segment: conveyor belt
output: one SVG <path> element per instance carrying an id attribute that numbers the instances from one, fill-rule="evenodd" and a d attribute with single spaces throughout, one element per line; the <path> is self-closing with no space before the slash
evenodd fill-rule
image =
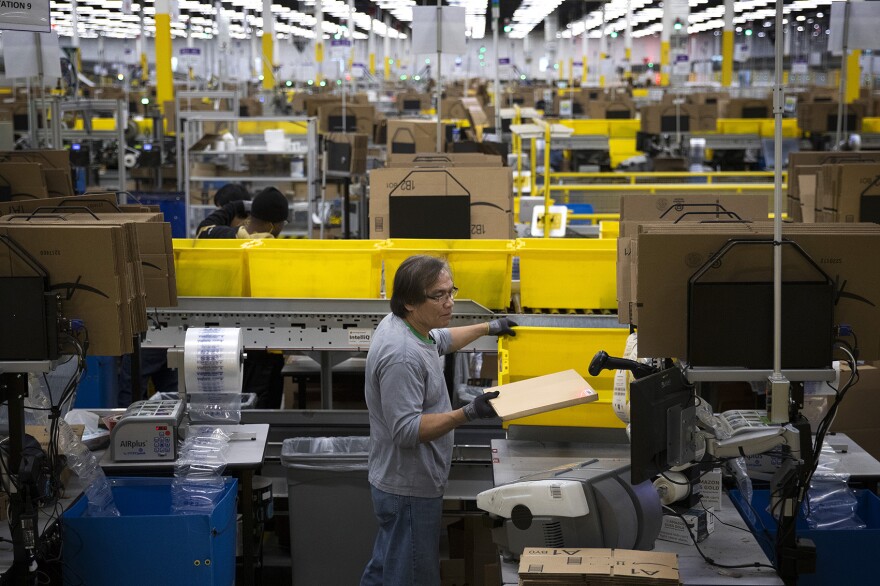
<path id="1" fill-rule="evenodd" d="M 267 348 L 283 350 L 314 350 L 367 351 L 373 331 L 381 319 L 390 312 L 389 301 L 377 299 L 285 299 L 180 297 L 178 307 L 149 309 L 150 327 L 142 346 L 146 348 L 183 348 L 186 329 L 190 327 L 237 327 L 242 329 L 245 348 Z M 519 326 L 576 328 L 627 327 L 617 323 L 617 315 L 516 314 L 513 318 Z M 456 300 L 451 326 L 458 326 L 487 321 L 499 315 L 470 300 Z M 493 351 L 497 350 L 495 337 L 485 336 L 464 349 L 472 351 Z"/>

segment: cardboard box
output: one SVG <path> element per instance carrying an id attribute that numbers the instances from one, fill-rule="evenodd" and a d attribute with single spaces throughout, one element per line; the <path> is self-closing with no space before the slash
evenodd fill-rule
<path id="1" fill-rule="evenodd" d="M 880 164 L 855 163 L 849 164 L 823 165 L 823 182 L 821 190 L 817 187 L 817 209 L 825 213 L 830 221 L 850 223 L 855 222 L 869 222 L 880 223 Z"/>
<path id="2" fill-rule="evenodd" d="M 814 103 L 799 104 L 797 113 L 798 125 L 802 131 L 812 133 L 831 133 L 836 132 L 839 109 L 837 102 L 812 102 Z M 854 102 L 845 106 L 847 124 L 843 124 L 844 131 L 861 132 L 863 118 L 867 109 L 864 103 Z"/>
<path id="3" fill-rule="evenodd" d="M 880 409 L 880 363 L 862 365 L 858 367 L 859 378 L 858 383 L 848 390 L 838 409 L 837 414 L 831 427 L 831 431 L 844 433 L 876 459 L 880 459 L 880 420 L 876 417 Z M 849 379 L 851 373 L 846 365 L 841 365 L 841 385 Z"/>
<path id="4" fill-rule="evenodd" d="M 90 353 L 94 355 L 115 356 L 133 352 L 133 335 L 128 304 L 128 288 L 126 282 L 125 234 L 122 226 L 22 226 L 9 224 L 0 226 L 0 233 L 15 241 L 42 264 L 48 272 L 50 287 L 61 295 L 62 314 L 65 318 L 82 320 L 88 329 L 90 342 Z M 6 247 L 0 247 L 0 276 L 34 275 L 33 270 L 27 266 Z"/>
<path id="5" fill-rule="evenodd" d="M 725 110 L 722 114 L 722 118 L 743 119 L 767 119 L 773 117 L 772 102 L 771 98 L 758 99 L 754 98 L 732 98 L 727 101 Z"/>
<path id="6" fill-rule="evenodd" d="M 671 514 L 663 514 L 661 528 L 657 539 L 686 545 L 693 545 L 692 535 L 697 542 L 705 540 L 714 530 L 714 517 L 711 513 L 712 509 L 693 508 L 681 514 L 683 519 Z"/>
<path id="7" fill-rule="evenodd" d="M 444 98 L 441 103 L 441 119 L 468 119 L 468 110 L 460 98 Z"/>
<path id="8" fill-rule="evenodd" d="M 399 112 L 412 112 L 416 110 L 426 110 L 432 107 L 432 96 L 427 94 L 410 91 L 405 91 L 397 94 L 396 98 L 397 108 Z"/>
<path id="9" fill-rule="evenodd" d="M 375 107 L 371 105 L 364 105 L 347 102 L 344 109 L 341 102 L 321 105 L 318 110 L 319 126 L 319 132 L 323 133 L 334 132 L 341 132 L 341 128 L 331 126 L 331 118 L 335 124 L 341 124 L 344 110 L 346 121 L 346 132 L 351 133 L 355 132 L 369 136 L 373 136 L 373 127 L 375 115 Z M 354 122 L 354 126 L 350 126 L 349 122 Z"/>
<path id="10" fill-rule="evenodd" d="M 880 163 L 880 153 L 867 151 L 847 152 L 802 151 L 789 154 L 788 179 L 788 212 L 794 221 L 805 221 L 803 214 L 810 208 L 802 202 L 800 193 L 801 183 L 799 179 L 801 175 L 815 175 L 821 172 L 821 166 L 826 165 L 850 163 Z M 810 213 L 811 216 L 815 222 L 815 213 Z M 807 185 L 816 185 L 808 180 Z"/>
<path id="11" fill-rule="evenodd" d="M 618 242 L 617 285 L 618 317 L 620 323 L 638 324 L 638 313 L 634 293 L 636 283 L 633 279 L 634 268 L 631 263 L 637 243 L 631 238 L 637 234 L 639 224 L 647 222 L 692 223 L 721 220 L 767 220 L 769 203 L 766 195 L 750 194 L 724 195 L 686 194 L 672 197 L 649 195 L 632 194 L 620 196 L 621 224 Z"/>
<path id="12" fill-rule="evenodd" d="M 62 207 L 75 207 L 86 208 L 97 213 L 115 213 L 121 210 L 117 203 L 117 197 L 115 193 L 88 193 L 83 195 L 70 197 L 45 198 L 37 200 L 26 199 L 9 202 L 0 202 L 0 216 L 15 214 L 31 213 L 40 208 L 47 210 L 56 210 Z"/>
<path id="13" fill-rule="evenodd" d="M 598 394 L 574 369 L 565 371 L 510 383 L 486 389 L 485 392 L 499 391 L 499 396 L 489 401 L 498 414 L 505 421 L 599 400 Z"/>
<path id="14" fill-rule="evenodd" d="M 651 222 L 662 222 L 677 223 L 688 222 L 749 221 L 763 221 L 768 219 L 769 209 L 769 201 L 767 196 L 762 194 L 686 194 L 671 196 L 625 194 L 620 196 L 620 237 L 635 235 L 635 226 L 640 223 Z"/>
<path id="15" fill-rule="evenodd" d="M 503 161 L 500 156 L 481 153 L 443 153 L 428 152 L 413 154 L 401 154 L 394 157 L 393 161 L 389 161 L 388 167 L 430 167 L 434 168 L 457 167 L 503 167 Z"/>
<path id="16" fill-rule="evenodd" d="M 129 246 L 137 254 L 137 258 L 132 260 L 132 280 L 136 294 L 140 298 L 135 300 L 136 330 L 146 331 L 145 312 L 147 307 L 169 307 L 177 305 L 177 299 L 172 238 L 170 224 L 164 221 L 163 213 L 95 213 L 91 214 L 81 213 L 68 213 L 58 217 L 33 218 L 27 222 L 54 225 L 115 225 L 124 226 L 130 242 Z M 10 218 L 0 218 L 0 223 L 10 222 Z"/>
<path id="17" fill-rule="evenodd" d="M 631 119 L 635 118 L 636 109 L 631 100 L 626 99 L 621 101 L 605 102 L 607 101 L 590 100 L 586 102 L 586 108 L 582 107 L 589 118 L 596 119 Z"/>
<path id="18" fill-rule="evenodd" d="M 470 237 L 485 239 L 509 239 L 514 238 L 512 184 L 512 174 L 509 167 L 453 167 L 435 169 L 401 168 L 374 169 L 369 172 L 370 184 L 370 237 L 381 239 L 391 237 L 396 233 L 391 226 L 390 201 L 392 197 L 450 197 L 455 198 L 468 197 L 470 214 Z"/>
<path id="19" fill-rule="evenodd" d="M 731 238 L 764 239 L 772 237 L 772 223 L 759 224 L 728 226 L 723 230 L 710 226 L 675 226 L 644 224 L 638 238 L 637 255 L 635 259 L 636 301 L 638 308 L 639 352 L 641 356 L 687 358 L 687 303 L 689 278 Z M 783 228 L 784 237 L 797 243 L 843 291 L 839 292 L 834 310 L 834 324 L 850 324 L 859 336 L 861 358 L 868 360 L 880 360 L 880 273 L 873 269 L 880 254 L 880 226 L 872 224 L 790 224 Z M 738 252 L 735 258 L 724 258 L 725 275 L 749 275 L 750 280 L 767 280 L 772 273 L 761 247 L 749 247 L 752 252 Z M 815 272 L 804 263 L 790 263 L 782 268 L 785 281 L 802 278 L 815 279 Z"/>
<path id="20" fill-rule="evenodd" d="M 40 164 L 27 162 L 1 162 L 0 167 L 0 190 L 8 190 L 8 197 L 4 198 L 15 202 L 46 198 L 48 193 L 45 177 Z M 7 205 L 9 201 L 1 201 L 0 205 Z"/>
<path id="21" fill-rule="evenodd" d="M 387 121 L 387 151 L 390 160 L 393 154 L 411 154 L 437 151 L 437 122 L 428 120 L 400 119 L 392 119 Z M 441 151 L 445 150 L 445 135 L 441 140 Z"/>
<path id="22" fill-rule="evenodd" d="M 366 174 L 366 161 L 368 138 L 367 134 L 353 133 L 330 133 L 325 135 L 327 166 L 328 172 L 347 173 L 361 175 Z"/>
<path id="23" fill-rule="evenodd" d="M 38 150 L 16 151 L 0 151 L 0 161 L 37 163 L 41 164 L 48 195 L 61 197 L 74 195 L 70 171 L 69 154 L 68 150 L 59 150 L 42 149 Z"/>
<path id="24" fill-rule="evenodd" d="M 521 556 L 519 567 L 520 584 L 528 585 L 553 584 L 593 584 L 600 585 L 620 583 L 621 578 L 628 584 L 660 584 L 678 585 L 680 581 L 678 556 L 673 553 L 597 548 L 526 548 Z"/>
<path id="25" fill-rule="evenodd" d="M 692 132 L 698 128 L 698 110 L 696 106 L 689 104 L 677 104 L 668 103 L 666 104 L 652 105 L 643 107 L 641 113 L 641 131 L 650 134 L 674 134 L 677 130 L 684 133 Z M 676 116 L 679 120 L 676 126 Z"/>
<path id="26" fill-rule="evenodd" d="M 37 215 L 27 219 L 23 218 L 9 217 L 0 218 L 0 225 L 19 225 L 54 227 L 88 225 L 101 225 L 122 226 L 124 235 L 122 253 L 124 258 L 124 311 L 129 317 L 132 335 L 143 332 L 147 330 L 145 292 L 143 274 L 136 230 L 133 223 L 114 221 L 105 222 L 89 214 L 75 214 L 53 215 Z M 117 218 L 122 214 L 113 214 L 108 217 Z"/>

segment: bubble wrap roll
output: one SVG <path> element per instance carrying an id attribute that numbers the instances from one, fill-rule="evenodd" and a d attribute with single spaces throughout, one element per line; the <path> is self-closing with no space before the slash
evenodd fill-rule
<path id="1" fill-rule="evenodd" d="M 243 367 L 242 354 L 243 340 L 240 328 L 189 328 L 186 333 L 184 352 L 185 383 L 188 394 L 207 393 L 241 393 L 243 381 Z"/>

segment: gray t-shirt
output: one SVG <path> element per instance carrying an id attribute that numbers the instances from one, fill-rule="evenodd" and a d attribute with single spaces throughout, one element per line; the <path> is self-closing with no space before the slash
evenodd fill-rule
<path id="1" fill-rule="evenodd" d="M 443 372 L 443 355 L 449 352 L 452 339 L 448 329 L 431 330 L 432 343 L 426 343 L 413 332 L 402 318 L 389 314 L 379 324 L 372 338 L 366 362 L 365 394 L 370 420 L 369 480 L 372 485 L 391 494 L 429 498 L 442 496 L 448 480 L 454 436 L 451 432 L 428 443 L 419 443 L 419 428 L 422 414 L 450 412 L 451 405 Z"/>

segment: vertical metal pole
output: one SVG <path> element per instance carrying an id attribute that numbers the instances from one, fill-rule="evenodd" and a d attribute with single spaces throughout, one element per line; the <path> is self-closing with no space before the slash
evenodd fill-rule
<path id="1" fill-rule="evenodd" d="M 775 423 L 787 422 L 789 399 L 788 384 L 781 371 L 782 325 L 781 315 L 782 305 L 782 168 L 782 131 L 783 93 L 782 81 L 783 71 L 783 45 L 782 30 L 783 0 L 776 0 L 775 80 L 774 95 L 775 138 L 774 149 L 774 220 L 773 281 L 774 285 L 773 308 L 774 316 L 773 327 L 773 372 L 770 378 L 771 390 L 770 420 Z"/>
<path id="2" fill-rule="evenodd" d="M 499 0 L 492 0 L 493 38 L 493 49 L 495 65 L 494 78 L 494 100 L 495 118 L 494 122 L 496 133 L 500 140 L 502 134 L 500 77 L 499 66 L 499 45 L 498 40 L 499 36 L 500 14 Z"/>
<path id="3" fill-rule="evenodd" d="M 837 125 L 834 150 L 839 150 L 841 142 L 844 124 L 847 78 L 848 72 L 848 37 L 850 13 L 850 1 L 846 0 L 844 7 L 843 45 L 843 49 L 841 63 L 841 76 L 839 90 Z"/>
<path id="4" fill-rule="evenodd" d="M 442 63 L 441 59 L 442 51 L 442 0 L 437 0 L 436 21 L 437 59 L 435 98 L 437 122 L 436 137 L 436 152 L 441 154 L 443 138 L 441 114 L 441 103 L 442 89 L 441 91 Z"/>

